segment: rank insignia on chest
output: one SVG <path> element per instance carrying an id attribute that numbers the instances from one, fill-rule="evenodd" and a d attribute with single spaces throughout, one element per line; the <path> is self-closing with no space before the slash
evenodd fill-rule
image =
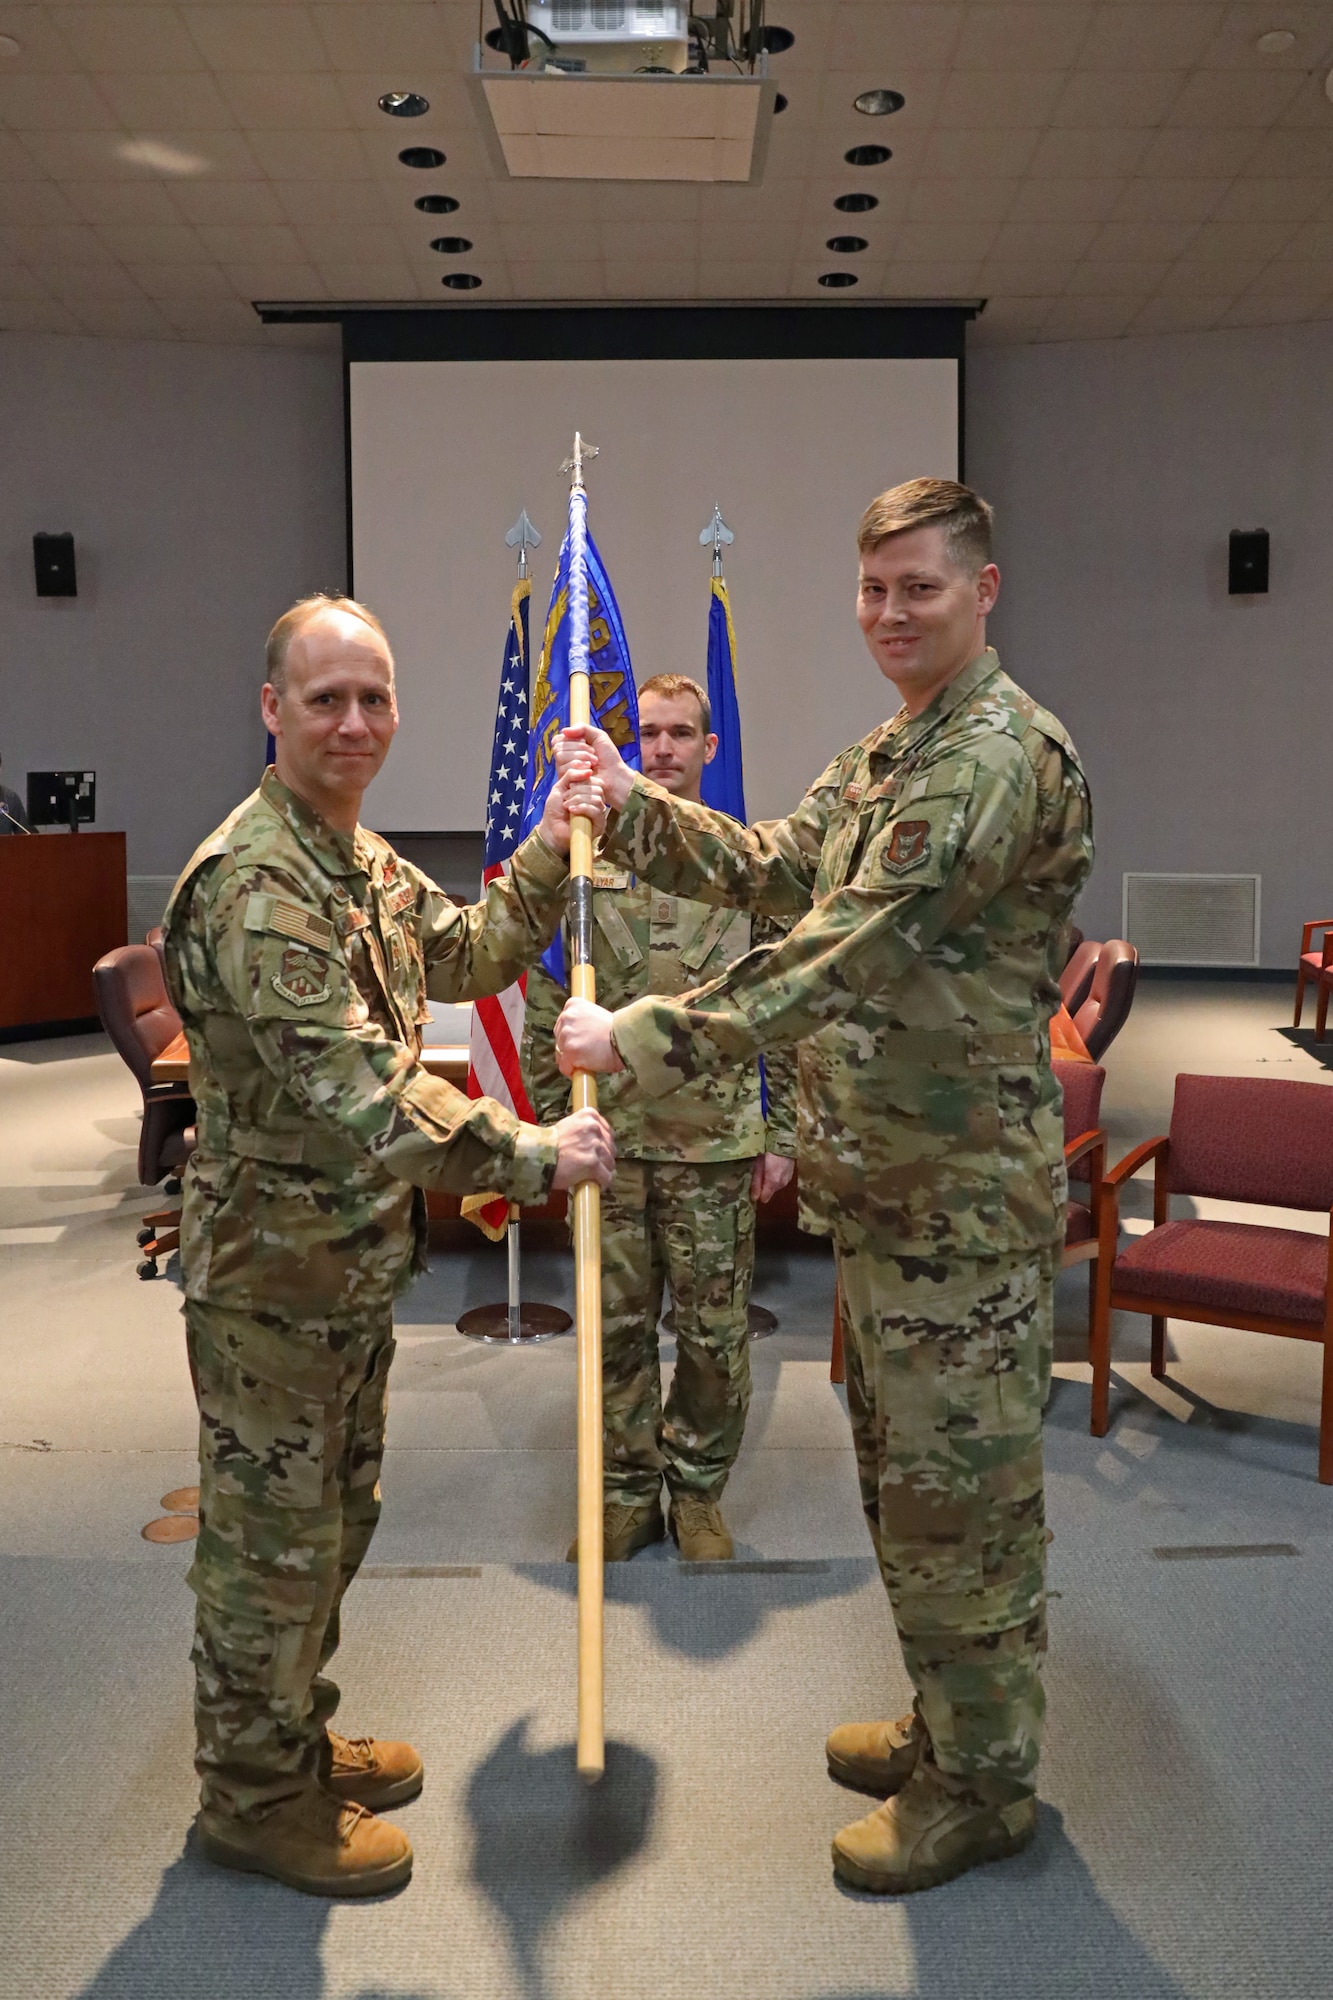
<path id="1" fill-rule="evenodd" d="M 293 946 L 284 951 L 280 965 L 271 982 L 275 991 L 288 1002 L 298 1007 L 313 1006 L 327 1001 L 330 996 L 327 963 L 308 950 Z"/>
<path id="2" fill-rule="evenodd" d="M 923 820 L 899 822 L 894 826 L 888 847 L 883 858 L 883 866 L 891 872 L 905 872 L 928 858 L 930 851 L 930 822 Z"/>

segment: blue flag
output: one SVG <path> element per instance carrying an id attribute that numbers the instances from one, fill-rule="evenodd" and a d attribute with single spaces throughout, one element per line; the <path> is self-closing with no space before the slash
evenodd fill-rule
<path id="1" fill-rule="evenodd" d="M 627 641 L 613 591 L 590 534 L 586 542 L 590 671 L 590 709 L 593 723 L 609 734 L 632 769 L 640 769 L 637 697 Z M 532 700 L 523 835 L 536 827 L 555 777 L 554 746 L 560 730 L 569 724 L 569 535 L 562 544 L 543 640 L 536 688 Z M 558 934 L 540 962 L 562 986 L 566 983 L 562 937 Z"/>
<path id="2" fill-rule="evenodd" d="M 746 819 L 740 722 L 735 681 L 735 638 L 725 580 L 714 575 L 711 589 L 707 662 L 707 689 L 718 746 L 713 760 L 702 769 L 701 798 L 707 807 L 726 813 L 745 825 Z"/>

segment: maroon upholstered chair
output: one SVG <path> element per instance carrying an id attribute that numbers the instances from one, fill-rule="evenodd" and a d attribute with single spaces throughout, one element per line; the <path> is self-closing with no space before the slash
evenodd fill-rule
<path id="1" fill-rule="evenodd" d="M 1098 1061 L 1123 1026 L 1130 1010 L 1137 982 L 1139 959 L 1138 951 L 1125 940 L 1111 940 L 1102 944 L 1087 998 L 1076 1012 L 1071 1008 L 1074 1025 L 1094 1062 Z"/>
<path id="2" fill-rule="evenodd" d="M 1324 1347 L 1319 1445 L 1319 1481 L 1333 1485 L 1333 1237 L 1251 1223 L 1169 1219 L 1170 1196 L 1178 1194 L 1312 1211 L 1333 1211 L 1333 1088 L 1323 1083 L 1179 1075 L 1169 1134 L 1142 1143 L 1107 1173 L 1102 1185 L 1093 1345 L 1092 1433 L 1101 1436 L 1108 1430 L 1111 1315 L 1116 1310 L 1147 1314 L 1152 1318 L 1151 1371 L 1158 1380 L 1165 1377 L 1165 1327 L 1169 1317 L 1320 1342 Z M 1155 1169 L 1153 1228 L 1117 1253 L 1119 1188 L 1152 1160 Z"/>
<path id="3" fill-rule="evenodd" d="M 195 1104 L 186 1084 L 155 1085 L 152 1080 L 152 1062 L 181 1033 L 181 1020 L 168 998 L 158 951 L 147 944 L 119 946 L 103 956 L 93 968 L 93 983 L 98 1012 L 106 1032 L 140 1085 L 144 1105 L 137 1168 L 140 1186 L 152 1187 L 165 1180 L 168 1194 L 180 1192 L 179 1175 L 194 1147 Z M 138 1273 L 145 1278 L 156 1276 L 156 1259 L 179 1247 L 179 1211 L 158 1211 L 144 1217 L 139 1241 L 143 1254 Z"/>
<path id="4" fill-rule="evenodd" d="M 1311 921 L 1303 926 L 1300 958 L 1298 962 L 1294 1017 L 1293 1026 L 1300 1027 L 1305 989 L 1308 980 L 1315 979 L 1317 987 L 1317 1002 L 1315 1040 L 1321 1043 L 1325 1038 L 1327 1014 L 1330 993 L 1333 989 L 1333 919 Z M 1320 949 L 1313 948 L 1314 934 L 1320 930 L 1324 933 Z"/>
<path id="5" fill-rule="evenodd" d="M 1083 939 L 1072 953 L 1059 979 L 1062 1000 L 1071 1017 L 1077 1014 L 1089 996 L 1103 946 L 1097 941 Z"/>

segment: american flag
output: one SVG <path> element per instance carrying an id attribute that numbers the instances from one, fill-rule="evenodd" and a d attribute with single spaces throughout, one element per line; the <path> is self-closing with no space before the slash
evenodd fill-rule
<path id="1" fill-rule="evenodd" d="M 529 727 L 527 650 L 529 582 L 525 578 L 514 587 L 511 618 L 502 668 L 488 791 L 482 885 L 483 889 L 502 874 L 519 841 L 524 807 Z M 476 1001 L 473 1007 L 467 1092 L 470 1098 L 493 1097 L 521 1119 L 531 1123 L 534 1115 L 523 1085 L 519 1056 L 525 1012 L 526 975 L 502 993 Z M 495 1239 L 503 1235 L 508 1217 L 508 1202 L 501 1196 L 474 1195 L 464 1198 L 461 1212 Z"/>

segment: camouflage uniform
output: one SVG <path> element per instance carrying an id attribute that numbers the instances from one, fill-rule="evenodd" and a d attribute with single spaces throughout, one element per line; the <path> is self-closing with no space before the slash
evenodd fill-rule
<path id="1" fill-rule="evenodd" d="M 377 1518 L 393 1302 L 423 1262 L 425 1189 L 498 1190 L 520 1202 L 545 1198 L 557 1163 L 554 1136 L 522 1125 L 491 1099 L 471 1100 L 418 1066 L 427 997 L 453 1002 L 504 989 L 550 938 L 559 919 L 567 864 L 534 834 L 481 904 L 462 910 L 373 833 L 339 834 L 269 773 L 259 788 L 194 855 L 174 891 L 165 922 L 168 981 L 188 1035 L 199 1138 L 185 1180 L 182 1242 L 187 1328 L 201 1411 L 201 1522 L 194 1563 L 197 1760 L 206 1806 L 249 1816 L 301 1791 L 317 1767 L 339 1691 L 319 1674 L 337 1644 L 340 1598 L 368 1548 Z"/>
<path id="2" fill-rule="evenodd" d="M 865 1510 L 939 1768 L 1001 1800 L 1034 1789 L 1042 1710 L 1039 1668 L 1045 1633 L 1040 1415 L 1050 1363 L 1051 1285 L 1065 1226 L 1061 1098 L 1049 1064 L 1049 1027 L 1065 925 L 1091 865 L 1091 813 L 1084 776 L 1064 728 L 1010 681 L 988 649 L 914 719 L 902 713 L 834 760 L 789 819 L 744 830 L 637 779 L 607 847 L 648 879 L 712 901 L 793 917 L 813 892 L 814 909 L 780 946 L 752 954 L 684 1002 L 641 999 L 615 1020 L 614 1043 L 641 1088 L 653 1097 L 799 1038 L 798 1152 L 804 1224 L 833 1235 L 846 1311 L 848 1390 Z"/>
<path id="3" fill-rule="evenodd" d="M 795 1066 L 789 1051 L 779 1050 L 768 1064 L 767 1124 L 756 1061 L 700 1078 L 660 1105 L 641 1096 L 626 1073 L 600 1080 L 599 1106 L 616 1135 L 616 1178 L 602 1198 L 602 1252 L 606 1498 L 637 1506 L 657 1495 L 664 1475 L 670 1490 L 719 1498 L 740 1449 L 750 1393 L 747 1311 L 753 1270 L 755 1214 L 750 1191 L 751 1164 L 762 1152 L 794 1153 Z M 629 872 L 600 865 L 594 877 L 593 959 L 599 1003 L 615 1008 L 646 994 L 675 994 L 719 972 L 751 947 L 751 918 L 743 912 L 713 908 L 635 883 Z M 523 1062 L 534 1114 L 543 1122 L 566 1114 L 570 1085 L 557 1069 L 551 1032 L 567 994 L 537 968 L 528 979 Z M 671 1390 L 663 1410 L 656 1335 L 666 1284 L 675 1310 L 677 1359 Z"/>

